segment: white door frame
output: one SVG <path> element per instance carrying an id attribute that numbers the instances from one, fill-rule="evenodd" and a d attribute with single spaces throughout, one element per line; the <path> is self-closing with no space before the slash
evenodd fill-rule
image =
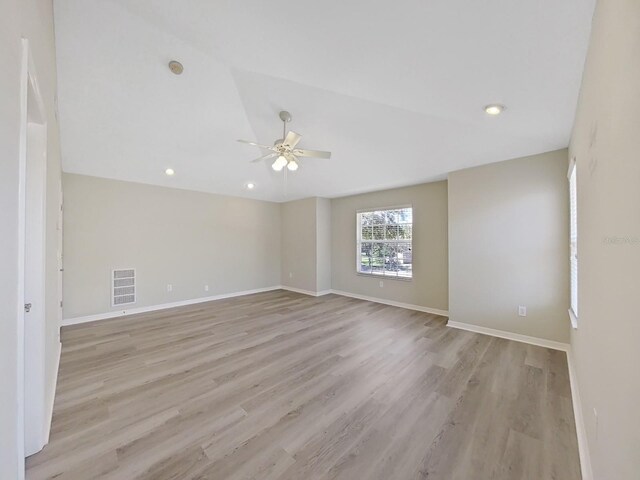
<path id="1" fill-rule="evenodd" d="M 38 186 L 43 189 L 41 193 L 42 204 L 38 207 L 43 221 L 41 227 L 42 237 L 35 243 L 42 246 L 41 267 L 37 268 L 38 281 L 35 294 L 38 299 L 39 314 L 44 328 L 45 308 L 44 278 L 45 264 L 45 243 L 44 234 L 46 227 L 46 112 L 38 84 L 35 66 L 30 51 L 28 39 L 22 39 L 22 59 L 20 97 L 21 113 L 18 200 L 18 273 L 17 284 L 18 288 L 17 345 L 17 441 L 19 480 L 24 479 L 25 437 L 25 407 L 27 399 L 25 393 L 25 275 L 27 211 L 27 163 L 34 160 L 28 157 L 28 143 L 35 130 L 45 154 L 39 156 L 36 160 L 43 163 L 38 165 L 37 174 L 44 177 L 39 179 Z M 44 393 L 45 378 L 43 369 L 42 378 L 34 378 L 29 380 L 40 385 Z M 46 431 L 44 427 L 36 442 L 43 445 L 47 442 L 44 436 Z M 45 351 L 42 347 L 42 362 L 44 367 Z M 43 394 L 41 407 L 45 407 L 45 398 Z M 37 398 L 33 400 L 39 403 L 41 399 Z M 29 441 L 33 446 L 33 438 Z"/>

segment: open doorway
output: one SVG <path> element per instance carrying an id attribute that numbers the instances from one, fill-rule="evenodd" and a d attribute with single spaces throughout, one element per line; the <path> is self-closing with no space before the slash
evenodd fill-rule
<path id="1" fill-rule="evenodd" d="M 27 40 L 23 40 L 22 99 L 19 216 L 19 274 L 18 278 L 19 296 L 18 341 L 18 387 L 22 395 L 18 414 L 19 432 L 18 445 L 24 448 L 24 457 L 41 450 L 47 442 L 48 430 L 46 383 L 46 316 L 45 311 L 46 215 L 47 124 L 43 100 L 38 87 L 37 77 Z"/>

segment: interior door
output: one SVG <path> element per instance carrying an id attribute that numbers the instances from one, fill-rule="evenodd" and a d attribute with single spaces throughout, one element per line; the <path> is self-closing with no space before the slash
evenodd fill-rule
<path id="1" fill-rule="evenodd" d="M 63 282 L 64 268 L 63 245 L 63 218 L 64 206 L 62 184 L 60 186 L 60 207 L 58 211 L 57 232 L 57 258 L 58 276 L 57 280 L 58 292 L 58 301 L 59 301 L 57 329 L 58 343 L 60 340 L 60 325 L 62 325 L 63 315 Z"/>
<path id="2" fill-rule="evenodd" d="M 46 173 L 47 157 L 47 129 L 42 102 L 32 68 L 26 77 L 26 125 L 24 125 L 24 186 L 22 190 L 23 198 L 23 245 L 23 287 L 24 307 L 23 330 L 23 350 L 24 400 L 23 404 L 24 446 L 24 455 L 28 456 L 42 449 L 47 442 L 46 397 L 46 327 L 45 294 Z"/>

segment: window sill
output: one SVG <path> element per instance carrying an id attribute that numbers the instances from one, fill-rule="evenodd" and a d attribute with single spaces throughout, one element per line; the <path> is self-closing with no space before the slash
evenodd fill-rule
<path id="1" fill-rule="evenodd" d="M 376 274 L 368 273 L 356 272 L 356 275 L 359 276 L 368 278 L 372 278 L 382 280 L 389 280 L 407 282 L 412 282 L 413 278 L 388 276 Z"/>
<path id="2" fill-rule="evenodd" d="M 568 311 L 571 323 L 573 329 L 577 329 L 578 327 L 578 319 L 577 317 L 571 308 Z"/>

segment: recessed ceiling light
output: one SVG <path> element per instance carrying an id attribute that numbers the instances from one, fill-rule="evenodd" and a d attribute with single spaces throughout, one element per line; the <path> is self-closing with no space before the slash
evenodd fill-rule
<path id="1" fill-rule="evenodd" d="M 170 176 L 174 175 L 175 171 L 171 168 L 167 168 L 165 171 L 165 174 L 169 176 Z"/>
<path id="2" fill-rule="evenodd" d="M 485 112 L 489 115 L 494 115 L 492 116 L 498 115 L 504 111 L 506 107 L 502 105 L 498 104 L 491 104 L 484 107 Z"/>
<path id="3" fill-rule="evenodd" d="M 251 190 L 255 188 L 255 184 L 253 183 L 247 183 L 246 186 L 247 189 Z"/>

